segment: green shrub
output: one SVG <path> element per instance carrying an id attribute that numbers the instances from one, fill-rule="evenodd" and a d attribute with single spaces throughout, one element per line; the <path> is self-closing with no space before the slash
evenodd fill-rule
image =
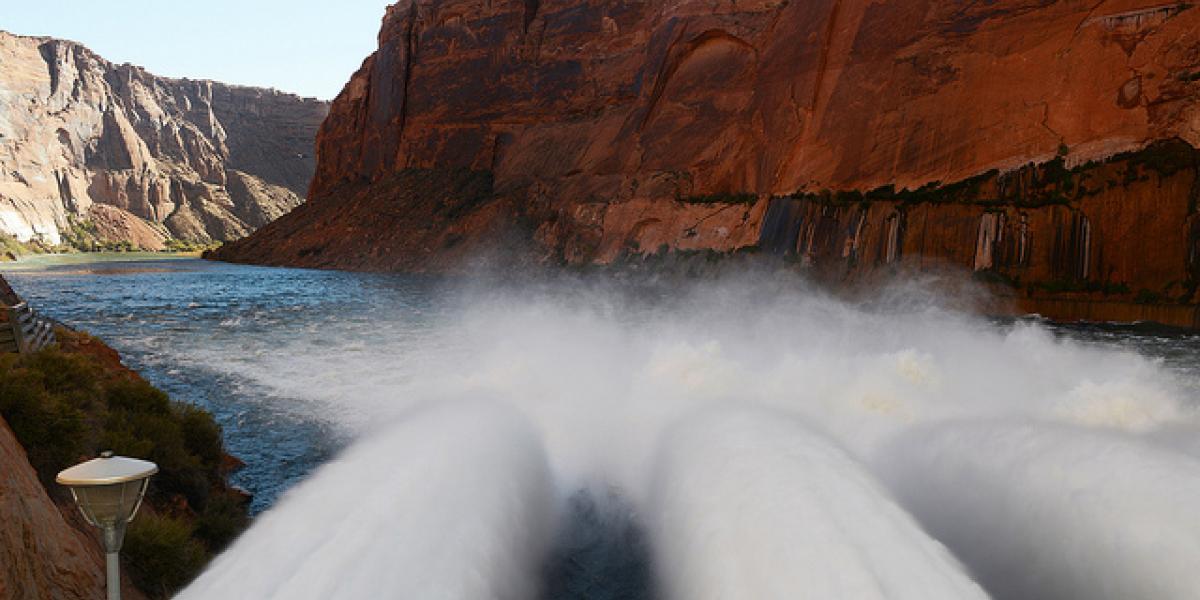
<path id="1" fill-rule="evenodd" d="M 113 381 L 105 392 L 108 410 L 102 437 L 103 446 L 119 454 L 144 457 L 158 464 L 160 471 L 149 492 L 163 501 L 176 494 L 183 495 L 191 506 L 198 510 L 203 508 L 210 490 L 219 478 L 220 452 L 216 456 L 202 457 L 190 451 L 186 443 L 188 434 L 184 425 L 187 420 L 198 421 L 196 409 L 171 403 L 166 394 L 139 379 Z M 206 427 L 220 431 L 208 416 Z"/>
<path id="2" fill-rule="evenodd" d="M 224 454 L 221 428 L 206 411 L 190 405 L 178 404 L 176 408 L 182 428 L 184 437 L 184 445 L 189 452 L 195 455 L 209 467 L 219 467 Z"/>
<path id="3" fill-rule="evenodd" d="M 0 413 L 26 450 L 28 459 L 47 489 L 54 489 L 53 480 L 58 471 L 69 466 L 88 451 L 94 438 L 88 420 L 90 411 L 94 410 L 99 388 L 95 385 L 97 370 L 81 357 L 67 356 L 55 351 L 47 351 L 32 356 L 0 355 Z"/>
<path id="4" fill-rule="evenodd" d="M 210 498 L 203 511 L 196 520 L 195 537 L 204 543 L 211 552 L 216 553 L 221 551 L 248 526 L 248 518 L 244 500 L 230 493 L 214 495 Z"/>
<path id="5" fill-rule="evenodd" d="M 207 561 L 207 554 L 204 547 L 194 538 L 192 526 L 186 520 L 147 512 L 140 515 L 129 525 L 122 552 L 131 580 L 148 596 L 155 599 L 165 599 L 191 581 L 203 568 Z"/>
<path id="6" fill-rule="evenodd" d="M 14 237 L 4 233 L 0 233 L 0 260 L 14 260 L 23 255 L 35 253 L 44 252 L 45 248 L 35 242 L 26 243 L 18 240 Z"/>
<path id="7" fill-rule="evenodd" d="M 141 379 L 122 373 L 105 373 L 90 356 L 50 349 L 29 355 L 0 354 L 0 412 L 28 453 L 30 461 L 46 483 L 52 481 L 55 474 L 85 456 L 93 456 L 103 449 L 156 461 L 161 470 L 150 489 L 164 499 L 180 494 L 197 510 L 202 509 L 211 488 L 224 486 L 219 469 L 223 453 L 220 428 L 208 413 L 192 406 L 171 402 L 167 395 Z"/>
<path id="8" fill-rule="evenodd" d="M 120 240 L 118 241 L 104 241 L 99 244 L 99 250 L 105 252 L 135 252 L 140 250 L 140 247 L 128 240 Z"/>
<path id="9" fill-rule="evenodd" d="M 212 553 L 222 548 L 247 526 L 246 504 L 227 489 L 220 467 L 224 456 L 220 428 L 208 413 L 196 407 L 172 402 L 166 394 L 125 370 L 106 365 L 89 354 L 52 349 L 28 355 L 0 354 L 0 414 L 8 423 L 48 491 L 61 498 L 64 490 L 53 482 L 58 471 L 103 449 L 156 462 L 160 469 L 149 485 L 146 502 L 159 511 L 147 511 L 132 523 L 125 545 L 135 583 L 152 598 L 165 598 L 196 575 Z M 63 331 L 60 340 L 84 336 Z"/>
<path id="10" fill-rule="evenodd" d="M 91 251 L 97 249 L 98 243 L 98 231 L 94 222 L 89 219 L 85 219 L 69 213 L 67 217 L 68 227 L 61 231 L 62 245 L 66 250 Z"/>
<path id="11" fill-rule="evenodd" d="M 205 242 L 189 240 L 184 240 L 176 238 L 169 238 L 164 241 L 163 252 L 178 253 L 201 252 L 215 248 L 219 246 L 220 242 Z"/>

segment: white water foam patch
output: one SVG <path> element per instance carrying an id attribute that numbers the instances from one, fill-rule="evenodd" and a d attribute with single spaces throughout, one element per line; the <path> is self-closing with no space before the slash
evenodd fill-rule
<path id="1" fill-rule="evenodd" d="M 752 598 L 759 600 L 806 598 L 852 598 L 856 600 L 981 600 L 988 597 L 941 545 L 930 538 L 907 513 L 900 509 L 862 465 L 788 415 L 768 411 L 741 408 L 710 410 L 688 419 L 669 431 L 659 457 L 649 517 L 658 570 L 667 598 L 685 600 Z"/>
<path id="2" fill-rule="evenodd" d="M 181 599 L 313 600 L 397 597 L 436 600 L 526 600 L 535 596 L 558 502 L 538 437 L 520 415 L 495 403 L 465 402 L 426 408 L 356 445 L 284 496 L 180 595 Z"/>
<path id="3" fill-rule="evenodd" d="M 751 400 L 810 415 L 834 435 L 867 447 L 907 425 L 934 419 L 1018 415 L 1145 431 L 1185 418 L 1170 377 L 1155 362 L 1132 353 L 1104 351 L 1057 339 L 1041 326 L 1026 324 L 1002 328 L 936 309 L 905 312 L 855 306 L 795 286 L 772 285 L 750 278 L 685 287 L 666 303 L 632 302 L 627 291 L 595 286 L 581 291 L 568 285 L 531 292 L 489 292 L 470 295 L 453 310 L 422 325 L 422 331 L 399 334 L 409 316 L 373 327 L 381 334 L 368 338 L 358 329 L 340 335 L 336 324 L 323 328 L 319 344 L 304 330 L 254 346 L 249 356 L 227 347 L 188 356 L 207 366 L 250 380 L 283 396 L 316 402 L 352 430 L 368 428 L 381 417 L 403 411 L 415 402 L 487 392 L 541 416 L 595 413 L 603 420 L 627 422 L 632 413 L 676 414 L 702 400 Z"/>
<path id="4" fill-rule="evenodd" d="M 896 439 L 879 457 L 880 469 L 904 503 L 938 539 L 942 540 L 963 560 L 998 600 L 1105 600 L 1193 598 L 1200 589 L 1200 514 L 1194 505 L 1200 496 L 1200 462 L 1125 434 L 1067 426 L 1007 421 L 948 423 L 912 431 Z"/>
<path id="5" fill-rule="evenodd" d="M 662 428 L 712 402 L 759 403 L 802 416 L 862 457 L 897 433 L 920 423 L 966 418 L 1016 416 L 1150 432 L 1167 423 L 1192 422 L 1190 412 L 1181 408 L 1171 377 L 1154 362 L 1134 354 L 1104 351 L 1057 339 L 1035 324 L 1001 328 L 944 312 L 898 314 L 865 310 L 820 296 L 792 291 L 773 297 L 746 290 L 693 290 L 675 305 L 652 309 L 622 308 L 619 299 L 601 295 L 593 302 L 542 296 L 499 296 L 469 307 L 449 331 L 470 350 L 455 357 L 454 368 L 416 379 L 410 395 L 417 398 L 449 393 L 503 397 L 525 410 L 543 431 L 556 473 L 611 480 L 636 497 L 652 483 L 646 468 Z"/>
<path id="6" fill-rule="evenodd" d="M 1179 422 L 1185 416 L 1174 398 L 1161 389 L 1148 389 L 1135 380 L 1118 380 L 1100 384 L 1085 379 L 1064 398 L 1060 400 L 1055 409 L 1064 420 L 1091 427 L 1120 429 L 1137 432 L 1151 431 L 1162 425 Z"/>

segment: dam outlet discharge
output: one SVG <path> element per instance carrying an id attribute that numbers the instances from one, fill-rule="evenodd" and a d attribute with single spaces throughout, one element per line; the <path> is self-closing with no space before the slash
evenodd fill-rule
<path id="1" fill-rule="evenodd" d="M 271 351 L 237 356 L 197 352 L 192 360 L 292 399 L 356 441 L 285 494 L 179 597 L 191 599 L 422 598 L 443 600 L 661 598 L 670 600 L 807 598 L 1096 600 L 1185 598 L 1200 588 L 1200 523 L 1193 506 L 1200 494 L 1194 382 L 1139 353 L 1071 340 L 1036 321 L 993 322 L 937 307 L 935 299 L 914 289 L 891 289 L 870 305 L 848 302 L 775 277 L 746 275 L 681 285 L 621 285 L 586 280 L 445 290 L 445 309 L 413 326 L 413 314 L 394 314 L 377 328 L 405 335 L 291 337 Z"/>

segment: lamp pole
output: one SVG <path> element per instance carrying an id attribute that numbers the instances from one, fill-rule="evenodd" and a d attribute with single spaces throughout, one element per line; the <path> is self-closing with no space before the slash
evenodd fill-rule
<path id="1" fill-rule="evenodd" d="M 142 502 L 150 477 L 158 471 L 158 466 L 151 462 L 113 455 L 112 451 L 105 451 L 99 457 L 63 470 L 55 477 L 58 483 L 67 486 L 86 521 L 102 530 L 102 537 L 106 553 L 107 600 L 120 600 L 119 554 L 123 541 L 127 524 L 134 518 Z"/>
<path id="2" fill-rule="evenodd" d="M 125 524 L 105 524 L 102 530 L 106 556 L 106 578 L 107 600 L 120 600 L 119 554 L 123 541 L 125 530 Z"/>

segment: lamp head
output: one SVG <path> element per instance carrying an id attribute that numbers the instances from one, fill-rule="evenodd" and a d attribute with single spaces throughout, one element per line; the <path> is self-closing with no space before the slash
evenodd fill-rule
<path id="1" fill-rule="evenodd" d="M 115 456 L 110 452 L 103 452 L 101 456 L 61 471 L 56 478 L 57 482 L 68 487 L 86 520 L 93 525 L 106 529 L 122 527 L 134 517 L 143 499 L 150 477 L 158 471 L 158 466 L 151 462 L 131 458 Z"/>

